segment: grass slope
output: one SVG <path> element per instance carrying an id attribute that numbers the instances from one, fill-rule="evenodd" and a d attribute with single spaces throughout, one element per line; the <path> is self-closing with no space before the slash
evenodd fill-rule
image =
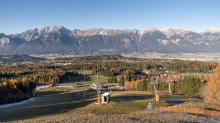
<path id="1" fill-rule="evenodd" d="M 94 83 L 98 82 L 97 81 L 97 75 L 92 75 L 92 71 L 81 71 L 83 72 L 79 72 L 79 75 L 74 77 L 70 77 L 70 79 L 67 79 L 62 82 L 62 84 L 76 84 L 76 82 L 84 82 L 84 76 L 86 73 L 85 79 L 85 83 L 89 84 Z M 98 75 L 99 81 L 100 83 L 104 83 L 108 82 L 108 78 L 112 78 L 110 77 L 106 77 L 102 75 Z M 115 77 L 117 78 L 117 82 L 121 81 L 120 80 L 120 75 Z"/>

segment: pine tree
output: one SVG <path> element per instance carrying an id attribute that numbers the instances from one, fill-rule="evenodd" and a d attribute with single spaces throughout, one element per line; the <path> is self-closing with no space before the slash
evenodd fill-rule
<path id="1" fill-rule="evenodd" d="M 124 85 L 124 79 L 122 75 L 120 78 L 119 85 L 122 86 Z"/>
<path id="2" fill-rule="evenodd" d="M 114 83 L 117 83 L 117 79 L 118 78 L 114 77 Z"/>

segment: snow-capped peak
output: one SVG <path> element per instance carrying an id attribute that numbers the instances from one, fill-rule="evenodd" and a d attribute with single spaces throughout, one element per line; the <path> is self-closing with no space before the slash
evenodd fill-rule
<path id="1" fill-rule="evenodd" d="M 167 28 L 160 29 L 160 31 L 164 32 L 173 31 L 177 31 L 175 32 L 179 31 L 178 32 L 191 31 L 185 28 L 177 27 L 176 28 L 166 27 Z"/>
<path id="2" fill-rule="evenodd" d="M 153 32 L 158 32 L 159 31 L 160 33 L 160 30 L 154 27 L 150 27 L 152 28 L 143 29 L 145 30 L 140 31 L 141 36 L 142 35 L 146 33 Z"/>
<path id="3" fill-rule="evenodd" d="M 207 29 L 203 32 L 206 33 L 204 32 L 215 33 L 220 33 L 220 28 L 212 27 Z"/>
<path id="4" fill-rule="evenodd" d="M 191 31 L 185 28 L 178 27 L 174 28 L 169 27 L 165 28 L 159 30 L 168 37 L 168 38 L 172 36 L 173 35 L 177 34 L 178 35 L 183 36 L 187 33 L 191 32 Z"/>
<path id="5" fill-rule="evenodd" d="M 40 36 L 41 35 L 47 34 L 52 32 L 56 32 L 68 35 L 70 31 L 71 30 L 69 30 L 62 26 L 57 26 L 49 27 L 51 26 L 46 26 L 42 28 L 35 28 L 27 30 L 19 34 L 16 34 L 12 36 L 14 37 L 18 37 L 22 39 L 26 39 L 24 40 L 28 41 L 32 40 Z"/>

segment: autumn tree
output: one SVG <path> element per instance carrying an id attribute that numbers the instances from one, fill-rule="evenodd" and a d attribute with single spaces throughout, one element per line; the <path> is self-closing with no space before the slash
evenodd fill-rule
<path id="1" fill-rule="evenodd" d="M 167 79 L 165 80 L 174 80 L 172 76 L 173 75 L 168 75 Z"/>
<path id="2" fill-rule="evenodd" d="M 177 82 L 179 81 L 179 76 L 176 75 L 174 78 L 174 81 Z"/>
<path id="3" fill-rule="evenodd" d="M 163 76 L 162 74 L 161 81 L 162 82 L 166 81 L 165 80 L 164 74 Z"/>
<path id="4" fill-rule="evenodd" d="M 204 97 L 205 101 L 209 102 L 210 103 L 220 104 L 220 94 L 219 96 L 220 90 L 220 63 L 219 61 L 218 65 L 214 71 L 214 74 L 210 75 L 210 79 L 208 81 L 204 90 Z"/>

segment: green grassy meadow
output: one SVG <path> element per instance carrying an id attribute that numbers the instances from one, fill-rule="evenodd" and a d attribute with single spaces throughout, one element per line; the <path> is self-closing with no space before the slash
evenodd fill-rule
<path id="1" fill-rule="evenodd" d="M 179 73 L 175 75 L 186 76 L 200 76 L 201 75 L 206 76 L 210 76 L 212 74 L 208 74 L 196 73 Z"/>
<path id="2" fill-rule="evenodd" d="M 84 74 L 85 76 L 85 83 L 89 84 L 97 82 L 97 75 L 92 75 L 92 71 L 81 71 L 83 72 L 79 72 L 79 75 L 74 77 L 70 77 L 70 79 L 67 79 L 62 82 L 62 84 L 76 84 L 76 82 L 84 82 Z M 110 77 L 106 77 L 102 75 L 98 75 L 99 82 L 102 83 L 108 82 L 108 78 L 112 78 Z M 120 80 L 120 75 L 115 77 L 117 78 L 117 82 L 121 81 Z"/>

